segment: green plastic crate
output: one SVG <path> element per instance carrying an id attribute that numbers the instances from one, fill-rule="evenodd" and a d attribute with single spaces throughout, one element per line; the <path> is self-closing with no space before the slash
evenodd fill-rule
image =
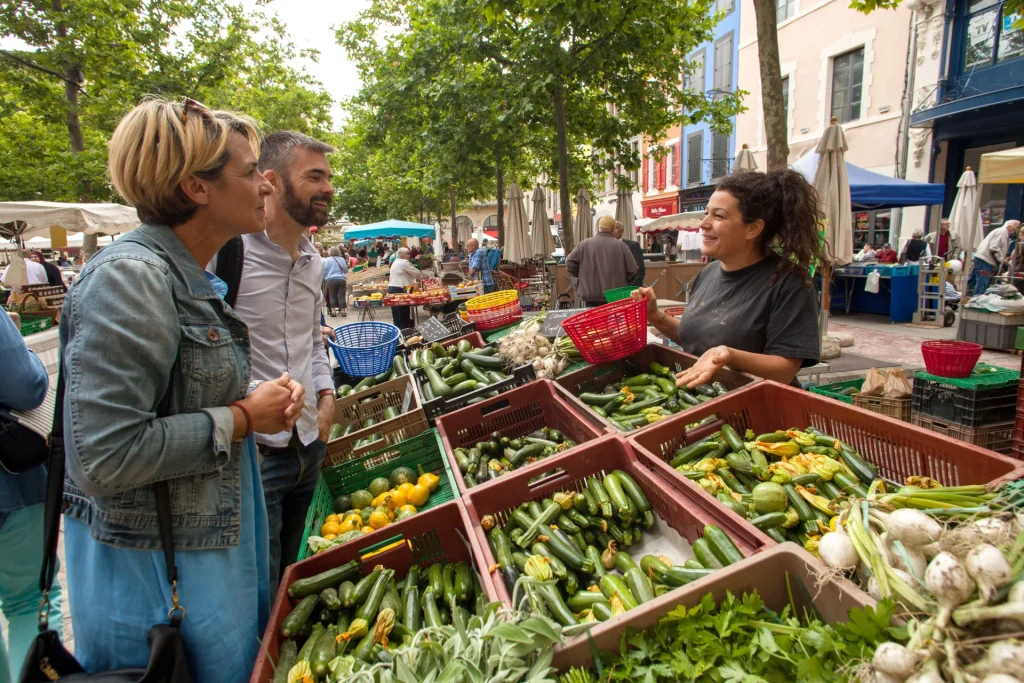
<path id="1" fill-rule="evenodd" d="M 485 341 L 489 344 L 493 344 L 509 334 L 515 329 L 517 328 L 521 321 L 518 321 L 510 325 L 483 333 Z"/>
<path id="2" fill-rule="evenodd" d="M 1014 348 L 1019 350 L 1024 349 L 1024 327 L 1017 327 L 1017 329 Z"/>
<path id="3" fill-rule="evenodd" d="M 444 447 L 436 429 L 431 429 L 426 432 L 390 447 L 373 452 L 361 457 L 326 468 L 321 472 L 305 521 L 305 527 L 297 561 L 303 560 L 310 556 L 307 540 L 312 535 L 319 535 L 319 530 L 333 510 L 333 502 L 336 497 L 366 488 L 372 480 L 378 477 L 388 477 L 395 468 L 405 466 L 417 472 L 421 465 L 424 472 L 432 472 L 440 477 L 438 488 L 431 494 L 427 503 L 419 511 L 430 509 L 460 497 L 460 493 L 444 451 Z M 392 530 L 396 522 L 383 529 Z"/>
<path id="4" fill-rule="evenodd" d="M 46 316 L 39 316 L 27 314 L 22 314 L 20 318 L 20 331 L 22 336 L 26 336 L 47 330 L 53 327 L 54 321 L 52 317 Z"/>
<path id="5" fill-rule="evenodd" d="M 960 388 L 972 390 L 985 390 L 1001 388 L 1015 384 L 1021 379 L 1021 373 L 1017 370 L 996 367 L 979 362 L 970 376 L 963 378 L 953 378 L 937 376 L 926 372 L 917 372 L 914 377 Z"/>
<path id="6" fill-rule="evenodd" d="M 558 377 L 561 377 L 572 373 L 582 369 L 590 365 L 584 360 L 580 359 L 566 367 L 567 368 L 560 373 L 559 372 Z"/>
<path id="7" fill-rule="evenodd" d="M 855 387 L 859 390 L 865 381 L 864 377 L 822 385 L 814 386 L 810 386 L 809 390 L 813 393 L 825 396 L 852 405 L 852 396 L 847 396 L 838 392 L 851 387 Z"/>

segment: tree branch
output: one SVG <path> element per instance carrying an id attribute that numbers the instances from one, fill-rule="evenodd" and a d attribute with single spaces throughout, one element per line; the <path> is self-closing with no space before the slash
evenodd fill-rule
<path id="1" fill-rule="evenodd" d="M 624 25 L 628 19 L 634 7 L 630 7 L 623 15 L 618 24 L 608 33 L 595 42 L 595 41 L 579 46 L 578 50 L 573 51 L 572 56 L 575 57 L 593 45 L 594 47 L 587 56 L 583 58 L 577 66 L 573 69 L 572 73 L 576 73 L 593 56 L 598 52 L 599 48 L 614 36 Z"/>
<path id="2" fill-rule="evenodd" d="M 78 83 L 73 83 L 67 80 L 64 75 L 56 71 L 19 57 L 5 50 L 0 50 L 0 54 L 8 59 L 28 68 L 53 76 L 66 83 L 75 85 L 77 87 Z"/>

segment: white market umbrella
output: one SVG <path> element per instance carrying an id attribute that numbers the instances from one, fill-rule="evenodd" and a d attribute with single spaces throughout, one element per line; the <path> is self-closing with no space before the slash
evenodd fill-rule
<path id="1" fill-rule="evenodd" d="M 757 164 L 752 152 L 749 150 L 748 145 L 744 143 L 740 151 L 736 157 L 733 168 L 733 172 L 750 171 L 757 171 Z"/>
<path id="2" fill-rule="evenodd" d="M 819 142 L 816 151 L 819 156 L 819 161 L 813 182 L 823 214 L 827 222 L 826 241 L 830 258 L 833 265 L 846 265 L 853 261 L 852 220 L 852 212 L 850 186 L 844 156 L 849 148 L 843 130 L 834 116 L 832 121 Z"/>
<path id="3" fill-rule="evenodd" d="M 556 248 L 549 221 L 546 208 L 546 198 L 543 188 L 538 183 L 535 187 L 531 197 L 532 205 L 532 214 L 531 237 L 533 256 L 545 260 L 549 259 L 554 252 Z"/>
<path id="4" fill-rule="evenodd" d="M 528 224 L 523 192 L 517 183 L 512 183 L 509 187 L 507 195 L 507 203 L 509 210 L 509 218 L 506 226 L 503 258 L 510 262 L 519 263 L 532 256 L 527 234 Z"/>
<path id="5" fill-rule="evenodd" d="M 615 217 L 617 221 L 622 223 L 624 227 L 623 239 L 636 240 L 636 226 L 632 198 L 632 191 L 619 187 L 617 191 L 616 213 Z"/>
<path id="6" fill-rule="evenodd" d="M 577 201 L 575 227 L 576 244 L 594 235 L 594 220 L 591 209 L 591 201 L 589 193 L 584 187 L 577 193 Z"/>
<path id="7" fill-rule="evenodd" d="M 963 298 L 968 297 L 967 284 L 973 260 L 973 253 L 982 242 L 982 234 L 978 186 L 975 174 L 969 166 L 962 175 L 957 184 L 958 190 L 954 200 L 949 218 L 951 232 L 958 235 L 965 250 L 962 289 Z"/>
<path id="8" fill-rule="evenodd" d="M 40 235 L 48 235 L 48 230 L 52 225 L 73 233 L 78 232 L 89 234 L 118 234 L 132 230 L 139 226 L 141 222 L 135 208 L 113 203 L 68 203 L 37 201 L 24 201 L 22 202 L 0 202 L 0 224 L 15 224 L 13 230 L 5 229 L 1 232 L 8 237 L 18 235 L 25 237 Z"/>

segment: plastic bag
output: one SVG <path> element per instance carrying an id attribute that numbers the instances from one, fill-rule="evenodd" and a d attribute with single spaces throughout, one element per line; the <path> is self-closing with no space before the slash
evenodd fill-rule
<path id="1" fill-rule="evenodd" d="M 9 287 L 27 286 L 29 283 L 27 272 L 27 268 L 24 257 L 19 254 L 13 256 L 9 265 L 4 273 L 3 279 L 3 283 Z"/>
<path id="2" fill-rule="evenodd" d="M 880 275 L 878 271 L 873 271 L 867 275 L 865 286 L 865 291 L 871 293 L 878 294 L 880 287 Z"/>
<path id="3" fill-rule="evenodd" d="M 904 398 L 912 394 L 912 386 L 905 376 L 905 371 L 901 368 L 887 370 L 886 377 L 884 386 L 883 395 L 888 398 Z"/>
<path id="4" fill-rule="evenodd" d="M 869 369 L 861 389 L 860 393 L 872 395 L 881 395 L 884 390 L 886 382 L 886 371 L 876 368 Z"/>

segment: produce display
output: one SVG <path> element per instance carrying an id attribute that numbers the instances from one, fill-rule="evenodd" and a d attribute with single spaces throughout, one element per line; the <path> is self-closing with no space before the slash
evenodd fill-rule
<path id="1" fill-rule="evenodd" d="M 384 294 L 380 292 L 375 292 L 369 295 L 364 295 L 352 298 L 354 302 L 365 303 L 371 305 L 382 305 L 384 296 Z"/>
<path id="2" fill-rule="evenodd" d="M 902 635 L 902 630 L 888 625 L 893 614 L 892 602 L 880 602 L 875 608 L 852 609 L 847 623 L 826 624 L 788 604 L 780 613 L 769 609 L 756 591 L 739 596 L 729 594 L 718 604 L 709 593 L 694 607 L 679 606 L 669 612 L 655 625 L 641 631 L 629 629 L 622 641 L 629 648 L 620 652 L 601 652 L 600 658 L 604 673 L 600 677 L 593 671 L 575 668 L 558 677 L 558 683 L 588 683 L 626 681 L 668 682 L 673 681 L 816 681 L 820 683 L 852 680 L 851 662 L 868 660 L 882 652 L 880 645 L 894 635 Z"/>
<path id="3" fill-rule="evenodd" d="M 384 298 L 385 305 L 392 306 L 399 306 L 420 305 L 426 303 L 435 303 L 446 302 L 450 300 L 450 295 L 446 288 L 437 287 L 417 292 L 411 292 L 389 293 Z"/>
<path id="4" fill-rule="evenodd" d="M 652 362 L 646 371 L 623 378 L 604 387 L 601 392 L 587 392 L 579 395 L 580 401 L 600 416 L 606 419 L 623 432 L 628 432 L 666 418 L 729 392 L 720 382 L 698 385 L 692 391 L 684 387 L 677 387 L 675 383 L 675 372 L 657 362 Z"/>
<path id="5" fill-rule="evenodd" d="M 320 529 L 320 536 L 310 536 L 307 541 L 311 552 L 316 554 L 389 525 L 413 515 L 428 502 L 431 494 L 439 487 L 440 479 L 436 474 L 424 472 L 421 465 L 418 473 L 407 467 L 398 467 L 391 471 L 389 477 L 378 477 L 370 482 L 367 489 L 360 489 L 337 497 L 333 502 L 334 513 L 328 516 Z"/>
<path id="6" fill-rule="evenodd" d="M 566 437 L 559 431 L 545 427 L 524 437 L 511 439 L 495 432 L 488 438 L 480 441 L 471 448 L 456 448 L 453 453 L 466 486 L 471 487 L 493 480 L 513 470 L 573 447 L 577 444 Z"/>
<path id="7" fill-rule="evenodd" d="M 497 354 L 497 349 L 491 345 L 475 349 L 468 340 L 461 340 L 447 349 L 439 343 L 435 343 L 428 348 L 414 350 L 409 355 L 408 368 L 423 368 L 425 380 L 419 383 L 424 402 L 439 398 L 453 398 L 506 380 L 511 377 L 503 372 L 506 364 Z"/>
<path id="8" fill-rule="evenodd" d="M 517 606 L 522 590 L 532 610 L 548 615 L 564 626 L 607 620 L 669 591 L 742 559 L 742 554 L 721 528 L 706 525 L 703 537 L 693 541 L 694 558 L 676 566 L 671 558 L 649 554 L 636 560 L 627 549 L 642 542 L 645 533 L 655 528 L 656 520 L 648 499 L 632 477 L 620 469 L 602 476 L 588 477 L 582 490 L 556 493 L 551 498 L 522 504 L 511 512 L 504 527 L 491 515 L 480 520 L 497 563 L 495 567 Z"/>
<path id="9" fill-rule="evenodd" d="M 344 681 L 357 670 L 382 662 L 388 662 L 415 639 L 421 628 L 433 632 L 451 624 L 458 632 L 479 624 L 493 613 L 476 573 L 468 562 L 436 563 L 426 567 L 413 566 L 401 577 L 393 570 L 379 565 L 362 578 L 359 562 L 354 560 L 343 565 L 292 583 L 288 589 L 288 596 L 297 603 L 280 626 L 281 643 L 273 683 L 328 681 Z"/>
<path id="10" fill-rule="evenodd" d="M 582 356 L 571 339 L 566 336 L 559 337 L 553 342 L 539 333 L 545 317 L 543 313 L 524 320 L 515 330 L 498 341 L 498 353 L 502 358 L 516 366 L 526 364 L 532 365 L 538 379 L 554 379 L 572 363 L 580 360 Z"/>
<path id="11" fill-rule="evenodd" d="M 340 399 L 358 393 L 367 389 L 384 383 L 402 376 L 410 374 L 410 370 L 404 358 L 397 354 L 392 361 L 392 367 L 387 371 L 379 375 L 364 378 L 354 385 L 343 384 L 336 387 L 335 396 Z M 357 430 L 362 427 L 356 427 Z"/>

